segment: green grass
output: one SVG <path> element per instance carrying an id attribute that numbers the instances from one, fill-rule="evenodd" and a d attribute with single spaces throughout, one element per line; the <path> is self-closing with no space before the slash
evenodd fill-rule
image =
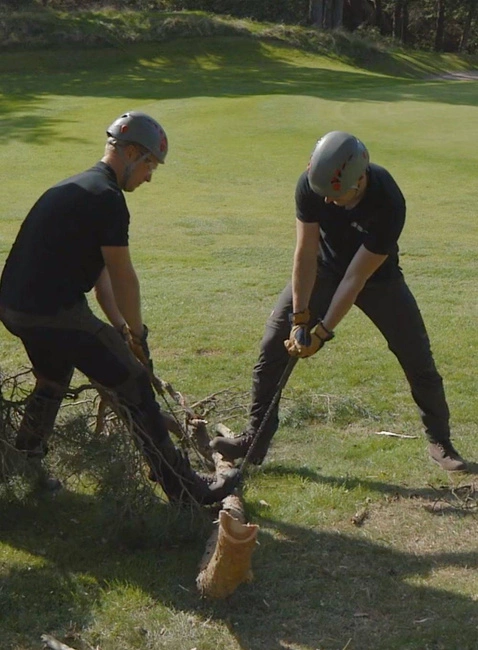
<path id="1" fill-rule="evenodd" d="M 447 390 L 457 447 L 468 457 L 476 457 L 476 344 L 478 235 L 475 205 L 478 83 L 429 79 L 444 61 L 412 52 L 365 68 L 271 41 L 221 37 L 172 41 L 114 49 L 1 53 L 0 62 L 0 174 L 4 199 L 0 216 L 0 260 L 5 258 L 23 217 L 39 194 L 51 184 L 94 163 L 101 156 L 105 127 L 126 108 L 148 111 L 164 125 L 171 144 L 166 166 L 157 171 L 151 184 L 130 195 L 132 255 L 142 282 L 145 315 L 157 370 L 192 401 L 224 388 L 236 389 L 244 401 L 266 316 L 290 274 L 294 242 L 294 187 L 318 136 L 331 129 L 351 130 L 368 144 L 373 160 L 389 168 L 407 196 L 408 220 L 401 240 L 402 266 L 424 315 Z M 47 632 L 80 649 L 82 639 L 102 650 L 213 650 L 475 650 L 477 625 L 476 497 L 473 477 L 451 480 L 428 462 L 419 421 L 405 381 L 381 336 L 354 310 L 337 329 L 337 337 L 314 358 L 299 363 L 283 397 L 284 420 L 264 469 L 252 471 L 244 491 L 250 519 L 260 525 L 260 543 L 254 555 L 255 580 L 222 603 L 199 600 L 194 578 L 212 523 L 207 515 L 176 513 L 162 503 L 119 525 L 107 499 L 74 482 L 56 498 L 31 495 L 0 503 L 0 610 L 2 614 L 1 650 L 34 650 Z M 1 329 L 1 370 L 12 374 L 27 363 L 18 341 Z M 414 439 L 396 439 L 373 435 L 381 429 L 418 436 Z M 365 507 L 368 515 L 361 527 L 354 526 L 351 517 Z M 232 421 L 238 430 L 244 417 Z"/>

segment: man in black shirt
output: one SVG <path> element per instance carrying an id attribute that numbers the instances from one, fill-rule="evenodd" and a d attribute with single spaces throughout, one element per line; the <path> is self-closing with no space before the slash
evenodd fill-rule
<path id="1" fill-rule="evenodd" d="M 135 437 L 149 465 L 151 478 L 159 482 L 170 499 L 180 501 L 191 500 L 201 504 L 210 504 L 221 500 L 231 492 L 237 480 L 237 470 L 220 480 L 194 473 L 187 459 L 173 445 L 163 416 L 154 396 L 147 367 L 151 363 L 147 341 L 147 329 L 142 320 L 139 281 L 131 261 L 128 244 L 129 213 L 123 192 L 132 192 L 144 182 L 150 182 L 154 170 L 165 161 L 168 145 L 165 131 L 152 117 L 140 112 L 128 112 L 119 117 L 107 130 L 107 141 L 103 159 L 90 169 L 63 181 L 46 191 L 33 206 L 23 223 L 5 264 L 0 284 L 0 318 L 8 330 L 22 340 L 37 379 L 36 386 L 27 404 L 16 441 L 16 447 L 30 457 L 42 457 L 46 452 L 46 442 L 52 431 L 62 398 L 76 368 L 100 385 L 111 390 L 120 404 L 131 416 Z M 89 307 L 85 296 L 93 288 L 98 302 L 111 325 L 95 317 Z"/>
<path id="2" fill-rule="evenodd" d="M 278 402 L 273 399 L 284 383 L 284 374 L 290 357 L 309 357 L 334 336 L 333 331 L 354 304 L 365 313 L 381 332 L 404 370 L 428 437 L 430 457 L 446 471 L 464 471 L 467 465 L 450 442 L 449 413 L 441 378 L 435 366 L 427 333 L 418 307 L 403 277 L 398 258 L 398 240 L 405 221 L 405 200 L 391 175 L 382 167 L 370 163 L 367 149 L 357 138 L 345 132 L 332 131 L 319 140 L 312 154 L 307 170 L 299 178 L 296 189 L 297 240 L 291 282 L 282 293 L 274 310 L 268 320 L 259 358 L 253 373 L 252 400 L 249 426 L 242 435 L 232 439 L 216 437 L 210 445 L 229 459 L 248 457 L 251 462 L 261 464 L 278 425 Z M 260 427 L 260 437 L 255 436 Z"/>

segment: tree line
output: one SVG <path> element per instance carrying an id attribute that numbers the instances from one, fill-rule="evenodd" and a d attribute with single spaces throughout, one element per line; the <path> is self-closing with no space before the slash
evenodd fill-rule
<path id="1" fill-rule="evenodd" d="M 351 31 L 370 29 L 411 47 L 438 51 L 476 53 L 478 46 L 478 27 L 477 22 L 478 0 L 0 0 L 0 6 L 15 9 L 34 6 L 54 9 L 83 10 L 103 5 L 117 8 L 168 11 L 198 10 L 267 22 L 307 26 L 322 30 L 345 29 Z"/>

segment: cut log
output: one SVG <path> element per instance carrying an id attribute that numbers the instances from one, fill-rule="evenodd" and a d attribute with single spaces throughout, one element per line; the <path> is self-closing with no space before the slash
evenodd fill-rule
<path id="1" fill-rule="evenodd" d="M 253 577 L 251 566 L 251 559 L 257 540 L 257 536 L 259 527 L 245 522 L 243 505 L 240 496 L 232 495 L 223 500 L 217 526 L 206 545 L 206 550 L 201 562 L 199 574 L 197 578 L 197 586 L 202 596 L 213 598 L 224 598 L 232 594 L 240 584 L 251 581 Z"/>
<path id="2" fill-rule="evenodd" d="M 196 581 L 198 589 L 203 597 L 218 598 L 224 598 L 232 594 L 240 584 L 250 582 L 253 578 L 251 564 L 252 554 L 256 545 L 259 526 L 247 523 L 243 501 L 237 490 L 233 495 L 226 497 L 222 502 L 216 527 L 206 545 L 206 549 L 200 564 L 200 570 Z M 225 460 L 222 455 L 214 452 L 213 457 L 218 476 L 232 468 L 234 464 Z"/>

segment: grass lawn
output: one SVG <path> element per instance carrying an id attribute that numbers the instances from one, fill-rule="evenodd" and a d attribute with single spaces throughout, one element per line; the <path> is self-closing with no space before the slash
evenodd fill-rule
<path id="1" fill-rule="evenodd" d="M 0 171 L 3 199 L 0 215 L 0 267 L 31 204 L 50 185 L 93 164 L 102 155 L 105 128 L 127 108 L 150 112 L 166 129 L 171 146 L 166 165 L 156 172 L 152 183 L 127 197 L 132 215 L 131 252 L 142 283 L 144 311 L 157 371 L 192 402 L 224 388 L 237 392 L 237 403 L 246 408 L 250 377 L 266 317 L 290 275 L 295 233 L 293 191 L 318 137 L 331 129 L 350 130 L 368 145 L 372 160 L 390 169 L 407 198 L 408 218 L 401 240 L 402 267 L 424 315 L 448 396 L 456 446 L 468 459 L 478 458 L 475 369 L 478 292 L 475 135 L 478 131 L 478 82 L 439 80 L 428 76 L 409 78 L 412 55 L 378 70 L 359 68 L 273 42 L 236 38 L 180 40 L 111 50 L 3 52 L 0 61 Z M 337 329 L 335 340 L 315 357 L 299 363 L 283 396 L 283 422 L 265 466 L 251 471 L 244 490 L 249 518 L 260 526 L 259 545 L 254 556 L 254 581 L 223 602 L 200 601 L 195 589 L 197 567 L 212 526 L 208 513 L 177 512 L 161 503 L 117 524 L 108 502 L 89 485 L 73 479 L 57 497 L 29 494 L 14 499 L 0 495 L 0 650 L 32 650 L 41 647 L 40 634 L 50 633 L 73 647 L 106 650 L 476 650 L 478 630 L 477 480 L 474 474 L 450 478 L 429 463 L 417 413 L 402 373 L 380 336 L 356 310 Z M 28 364 L 18 341 L 0 329 L 1 369 L 9 376 Z M 417 437 L 395 438 L 374 435 L 384 430 Z M 69 411 L 65 409 L 59 433 L 67 435 Z M 230 425 L 239 432 L 246 415 L 237 415 Z M 366 513 L 362 526 L 351 522 L 357 512 Z"/>

